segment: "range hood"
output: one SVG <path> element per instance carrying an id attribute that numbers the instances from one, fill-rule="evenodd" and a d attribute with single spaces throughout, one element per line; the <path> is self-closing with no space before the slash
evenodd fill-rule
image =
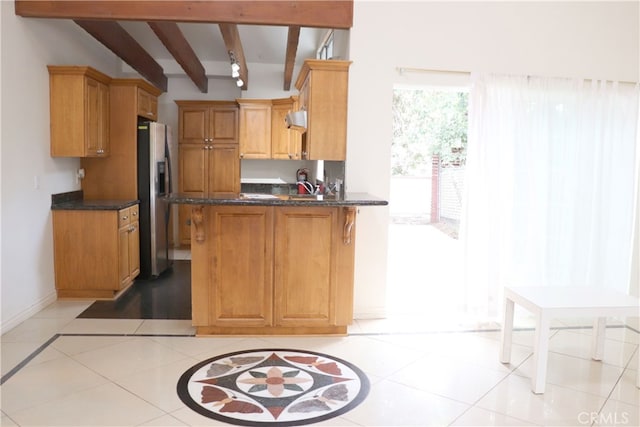
<path id="1" fill-rule="evenodd" d="M 307 126 L 307 112 L 304 110 L 298 110 L 300 111 L 290 112 L 286 114 L 285 121 L 288 129 L 296 130 L 302 132 L 306 132 Z"/>

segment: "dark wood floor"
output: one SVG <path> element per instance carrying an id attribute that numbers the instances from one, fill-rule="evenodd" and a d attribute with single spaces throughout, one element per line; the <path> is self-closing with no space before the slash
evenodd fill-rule
<path id="1" fill-rule="evenodd" d="M 149 280 L 137 280 L 117 301 L 96 301 L 77 317 L 81 318 L 120 319 L 191 319 L 191 295 L 190 260 L 175 260 L 172 267 L 155 279 Z"/>

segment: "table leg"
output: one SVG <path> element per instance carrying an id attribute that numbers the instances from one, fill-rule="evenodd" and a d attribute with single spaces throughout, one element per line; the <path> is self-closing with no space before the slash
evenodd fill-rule
<path id="1" fill-rule="evenodd" d="M 637 370 L 636 387 L 639 388 L 640 388 L 640 355 L 638 355 L 638 363 Z M 640 346 L 637 351 L 640 352 Z"/>
<path id="2" fill-rule="evenodd" d="M 549 333 L 550 321 L 547 315 L 543 311 L 537 315 L 533 358 L 533 368 L 531 380 L 533 393 L 539 394 L 544 393 L 545 388 L 547 365 L 549 345 Z"/>
<path id="3" fill-rule="evenodd" d="M 501 346 L 500 363 L 510 363 L 510 358 L 512 343 L 513 322 L 514 314 L 514 302 L 511 300 L 505 297 L 504 308 L 505 310 L 501 336 Z"/>
<path id="4" fill-rule="evenodd" d="M 595 360 L 600 361 L 603 359 L 604 351 L 604 347 L 606 331 L 606 317 L 600 317 L 594 320 L 592 339 L 592 359 Z"/>

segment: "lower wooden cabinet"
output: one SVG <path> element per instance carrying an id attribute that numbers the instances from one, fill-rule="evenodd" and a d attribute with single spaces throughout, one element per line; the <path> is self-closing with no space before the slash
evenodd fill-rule
<path id="1" fill-rule="evenodd" d="M 140 272 L 138 204 L 121 210 L 53 210 L 53 215 L 55 279 L 57 294 L 59 298 L 80 298 L 111 299 L 115 298 L 131 285 Z"/>
<path id="2" fill-rule="evenodd" d="M 344 239 L 345 222 L 353 221 L 355 208 L 327 207 L 209 206 L 195 208 L 192 215 L 192 319 L 200 335 L 215 334 L 345 334 L 347 325 L 352 322 L 354 241 Z M 350 223 L 348 228 L 351 237 L 354 231 Z"/>
<path id="3" fill-rule="evenodd" d="M 207 246 L 213 262 L 207 266 L 208 286 L 214 285 L 214 290 L 209 299 L 206 322 L 221 326 L 270 326 L 273 322 L 273 209 L 268 207 L 244 207 L 240 209 L 226 206 L 210 209 L 207 220 L 208 232 L 212 239 Z"/>
<path id="4" fill-rule="evenodd" d="M 283 326 L 330 326 L 336 324 L 336 287 L 338 283 L 336 272 L 337 249 L 340 243 L 336 231 L 338 227 L 338 208 L 293 208 L 276 208 L 274 233 L 275 241 L 275 302 L 274 323 Z"/>

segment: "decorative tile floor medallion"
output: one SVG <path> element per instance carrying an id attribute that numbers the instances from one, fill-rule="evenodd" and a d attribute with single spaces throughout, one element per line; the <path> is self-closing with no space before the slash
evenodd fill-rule
<path id="1" fill-rule="evenodd" d="M 247 426 L 295 426 L 309 424 L 339 416 L 354 408 L 364 400 L 369 390 L 369 380 L 359 368 L 343 360 L 324 354 L 301 350 L 279 349 L 258 349 L 220 355 L 197 364 L 185 372 L 178 381 L 177 392 L 181 400 L 190 408 L 204 416 L 231 424 Z"/>

